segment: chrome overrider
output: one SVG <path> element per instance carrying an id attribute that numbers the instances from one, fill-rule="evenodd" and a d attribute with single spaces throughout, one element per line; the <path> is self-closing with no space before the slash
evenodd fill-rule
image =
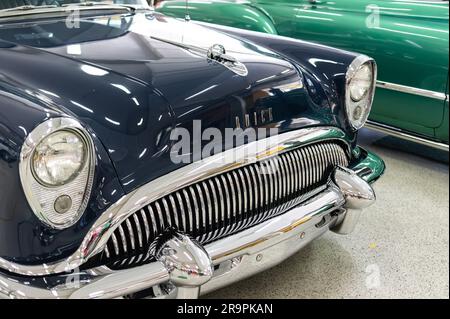
<path id="1" fill-rule="evenodd" d="M 67 259 L 55 264 L 32 266 L 18 265 L 0 258 L 0 267 L 8 271 L 0 273 L 0 298 L 115 298 L 127 296 L 152 289 L 152 298 L 194 298 L 272 267 L 281 262 L 330 229 L 336 233 L 347 234 L 354 229 L 362 210 L 375 202 L 375 194 L 370 184 L 380 177 L 384 170 L 384 164 L 382 160 L 360 148 L 353 149 L 353 154 L 356 158 L 349 167 L 335 167 L 326 184 L 313 191 L 305 201 L 285 213 L 243 231 L 203 246 L 175 229 L 169 229 L 155 240 L 150 249 L 157 261 L 138 267 L 115 271 L 104 266 L 82 271 L 76 270 L 98 253 L 102 252 L 109 237 L 118 225 L 139 208 L 177 189 L 223 172 L 321 140 L 337 140 L 346 145 L 349 157 L 352 150 L 343 131 L 333 127 L 319 127 L 293 131 L 252 143 L 208 158 L 192 164 L 164 176 L 127 195 L 106 211 L 92 228 L 78 251 Z"/>
<path id="2" fill-rule="evenodd" d="M 178 287 L 177 297 L 183 299 L 195 298 L 199 296 L 200 292 L 200 287 L 208 282 L 212 278 L 214 271 L 213 263 L 208 253 L 199 243 L 187 236 L 175 230 L 168 230 L 160 237 L 168 239 L 156 240 L 155 256 L 157 260 L 163 264 L 169 273 L 170 282 Z"/>

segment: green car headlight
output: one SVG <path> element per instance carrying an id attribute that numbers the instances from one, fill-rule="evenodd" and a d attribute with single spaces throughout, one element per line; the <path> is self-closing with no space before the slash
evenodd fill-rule
<path id="1" fill-rule="evenodd" d="M 350 97 L 354 102 L 358 102 L 362 100 L 369 92 L 372 85 L 373 76 L 372 73 L 373 72 L 370 65 L 365 64 L 360 67 L 356 72 L 349 85 Z"/>

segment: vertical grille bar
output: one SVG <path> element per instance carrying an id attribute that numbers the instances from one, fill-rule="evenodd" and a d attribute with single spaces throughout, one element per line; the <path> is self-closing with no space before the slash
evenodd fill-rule
<path id="1" fill-rule="evenodd" d="M 164 225 L 158 227 L 158 224 L 162 225 L 162 220 L 161 222 L 157 224 L 158 220 L 156 217 L 156 215 L 152 206 L 150 204 L 148 207 L 150 215 L 150 220 L 152 221 L 152 225 L 153 237 L 154 238 L 162 231 L 162 227 L 164 227 Z"/>
<path id="2" fill-rule="evenodd" d="M 119 225 L 118 230 L 119 228 L 119 233 L 122 244 L 122 246 L 124 253 L 126 253 L 128 252 L 127 237 L 126 239 L 125 233 L 123 229 L 122 225 Z"/>
<path id="3" fill-rule="evenodd" d="M 169 198 L 170 206 L 172 210 L 172 216 L 175 224 L 175 228 L 180 229 L 180 225 L 179 216 L 180 210 L 177 208 L 173 195 L 169 195 Z"/>
<path id="4" fill-rule="evenodd" d="M 223 215 L 227 217 L 225 217 L 224 222 L 223 233 L 227 233 L 229 229 L 232 222 L 232 203 L 234 203 L 234 196 L 231 196 L 228 190 L 228 186 L 225 178 L 223 174 L 222 176 L 221 174 L 219 184 L 221 183 L 224 191 L 225 197 L 224 204 L 226 207 L 226 213 Z"/>
<path id="5" fill-rule="evenodd" d="M 202 233 L 200 241 L 202 241 L 205 239 L 207 220 L 207 212 L 205 202 L 205 200 L 203 196 L 202 191 L 200 187 L 200 184 L 196 184 L 194 188 L 193 188 L 196 192 L 196 196 L 198 197 L 199 211 L 197 214 L 201 219 L 200 224 L 201 225 L 200 232 Z"/>
<path id="6" fill-rule="evenodd" d="M 143 239 L 143 235 L 141 227 L 141 223 L 138 218 L 138 214 L 134 214 L 133 217 L 134 222 L 136 229 L 137 227 L 137 232 L 138 242 L 139 248 L 142 248 L 144 243 Z"/>
<path id="7" fill-rule="evenodd" d="M 237 207 L 236 214 L 237 220 L 235 226 L 232 230 L 239 229 L 239 228 L 242 224 L 243 220 L 242 219 L 242 206 L 243 208 L 242 192 L 238 177 L 235 171 L 231 171 L 231 175 L 233 179 L 234 185 L 236 188 L 236 196 L 238 200 L 237 203 Z"/>
<path id="8" fill-rule="evenodd" d="M 229 222 L 229 227 L 227 228 L 227 232 L 231 232 L 238 221 L 237 217 L 237 213 L 238 205 L 237 200 L 238 194 L 236 194 L 235 187 L 233 187 L 233 183 L 232 178 L 230 173 L 227 173 L 226 175 L 228 183 L 225 187 L 230 190 L 230 198 L 232 202 L 231 211 L 231 218 Z"/>
<path id="9" fill-rule="evenodd" d="M 206 223 L 205 223 L 207 227 L 205 231 L 206 235 L 206 240 L 208 241 L 210 240 L 212 235 L 213 227 L 214 220 L 212 203 L 210 194 L 210 190 L 208 188 L 207 183 L 201 183 L 203 187 L 204 194 L 206 198 L 206 208 L 207 214 L 206 212 L 207 219 Z"/>
<path id="10" fill-rule="evenodd" d="M 199 207 L 197 202 L 197 198 L 193 187 L 189 187 L 190 194 L 192 197 L 193 202 L 193 206 L 191 206 L 193 209 L 192 215 L 195 220 L 195 227 L 193 231 L 193 235 L 195 238 L 200 230 L 200 216 Z"/>
<path id="11" fill-rule="evenodd" d="M 212 239 L 215 239 L 217 235 L 221 225 L 219 215 L 220 215 L 219 208 L 219 201 L 218 197 L 220 193 L 220 190 L 216 189 L 215 184 L 213 179 L 209 179 L 208 182 L 209 188 L 211 192 L 212 198 L 213 220 L 211 220 L 212 227 L 214 230 L 212 234 Z"/>
<path id="12" fill-rule="evenodd" d="M 225 206 L 225 202 L 229 198 L 225 197 L 223 189 L 221 185 L 219 177 L 215 177 L 214 180 L 215 187 L 217 191 L 217 202 L 218 200 L 217 207 L 216 215 L 217 219 L 217 227 L 218 229 L 216 234 L 216 238 L 221 236 L 224 232 L 227 221 L 227 210 Z"/>
<path id="13" fill-rule="evenodd" d="M 178 204 L 180 207 L 181 222 L 182 224 L 181 229 L 185 232 L 189 231 L 188 230 L 186 211 L 184 207 L 183 199 L 181 197 L 180 192 L 176 192 L 175 196 L 176 196 Z"/>
<path id="14" fill-rule="evenodd" d="M 191 202 L 187 191 L 185 189 L 182 190 L 183 198 L 185 200 L 186 206 L 186 210 L 185 212 L 186 218 L 188 221 L 189 233 L 192 234 L 194 233 L 194 214 L 191 207 Z"/>
<path id="15" fill-rule="evenodd" d="M 128 229 L 129 239 L 131 243 L 131 249 L 134 250 L 136 249 L 136 246 L 134 230 L 133 230 L 130 219 L 127 219 L 125 223 L 126 223 L 127 229 Z"/>

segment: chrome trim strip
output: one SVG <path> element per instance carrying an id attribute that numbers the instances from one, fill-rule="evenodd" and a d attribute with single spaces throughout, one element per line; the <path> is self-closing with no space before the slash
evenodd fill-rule
<path id="1" fill-rule="evenodd" d="M 108 240 L 117 227 L 131 215 L 153 202 L 160 198 L 176 191 L 204 180 L 246 165 L 267 159 L 273 162 L 273 157 L 293 149 L 323 140 L 341 140 L 347 147 L 347 153 L 350 154 L 350 147 L 347 142 L 347 135 L 337 127 L 315 127 L 288 132 L 267 138 L 229 150 L 200 161 L 193 163 L 159 178 L 124 196 L 103 213 L 88 233 L 79 249 L 71 256 L 66 259 L 56 263 L 31 266 L 14 263 L 0 258 L 0 267 L 14 273 L 32 276 L 39 276 L 70 271 L 82 265 L 92 257 L 104 250 Z M 195 199 L 194 193 L 194 211 L 198 213 L 198 206 Z M 151 213 L 151 205 L 147 207 Z M 190 187 L 191 193 L 194 188 Z"/>
<path id="2" fill-rule="evenodd" d="M 417 136 L 411 134 L 400 129 L 372 121 L 368 121 L 365 126 L 366 128 L 396 137 L 402 139 L 413 142 L 430 147 L 444 151 L 449 152 L 449 144 L 442 143 L 430 140 Z"/>
<path id="3" fill-rule="evenodd" d="M 448 94 L 444 93 L 438 92 L 412 87 L 381 81 L 377 81 L 377 82 L 376 86 L 380 88 L 396 91 L 408 94 L 411 94 L 426 97 L 440 100 L 444 101 L 449 99 L 449 98 Z"/>

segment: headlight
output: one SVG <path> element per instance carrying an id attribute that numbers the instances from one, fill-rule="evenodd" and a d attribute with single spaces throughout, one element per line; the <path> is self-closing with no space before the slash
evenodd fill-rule
<path id="1" fill-rule="evenodd" d="M 74 179 L 80 172 L 85 163 L 86 151 L 86 147 L 80 135 L 74 132 L 66 131 L 60 131 L 52 134 L 45 138 L 35 149 L 32 159 L 32 163 L 33 169 L 36 179 L 44 185 L 49 186 L 57 186 L 62 185 Z"/>
<path id="2" fill-rule="evenodd" d="M 353 101 L 358 102 L 362 100 L 369 92 L 372 85 L 372 78 L 373 80 L 372 70 L 370 66 L 366 64 L 361 66 L 356 72 L 354 76 L 351 80 L 349 85 L 350 95 Z"/>
<path id="3" fill-rule="evenodd" d="M 348 119 L 352 127 L 357 130 L 361 128 L 366 122 L 370 112 L 373 100 L 375 90 L 376 74 L 377 70 L 375 61 L 369 57 L 363 56 L 359 56 L 351 64 L 346 75 L 346 110 Z"/>
<path id="4" fill-rule="evenodd" d="M 34 213 L 42 222 L 55 229 L 63 229 L 69 227 L 78 221 L 86 208 L 92 187 L 94 164 L 93 142 L 90 136 L 76 120 L 65 118 L 54 118 L 41 124 L 29 134 L 22 148 L 20 164 L 20 175 L 23 188 L 28 201 Z"/>

